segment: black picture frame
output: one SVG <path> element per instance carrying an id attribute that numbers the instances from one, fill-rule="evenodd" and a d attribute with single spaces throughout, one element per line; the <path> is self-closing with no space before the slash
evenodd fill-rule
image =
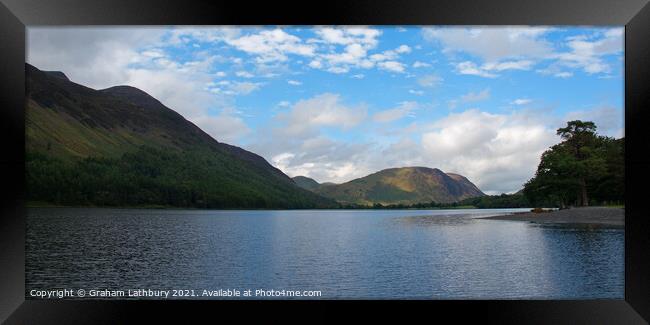
<path id="1" fill-rule="evenodd" d="M 297 310 L 311 312 L 312 317 L 337 319 L 338 314 L 326 311 L 335 306 L 358 311 L 360 301 L 298 301 L 294 302 L 264 301 L 243 302 L 225 301 L 55 301 L 25 300 L 24 257 L 25 222 L 24 195 L 24 71 L 26 26 L 49 25 L 317 25 L 325 24 L 354 25 L 625 25 L 625 123 L 626 145 L 625 300 L 550 301 L 477 300 L 463 301 L 397 301 L 397 305 L 407 310 L 400 313 L 427 315 L 431 319 L 442 319 L 450 315 L 454 320 L 479 319 L 503 323 L 643 324 L 650 320 L 650 217 L 644 207 L 645 189 L 650 180 L 650 141 L 646 125 L 650 120 L 650 6 L 647 0 L 632 0 L 621 2 L 602 0 L 510 0 L 488 1 L 451 0 L 437 1 L 413 0 L 404 1 L 369 0 L 282 2 L 223 1 L 89 0 L 0 0 L 0 149 L 3 153 L 0 159 L 0 180 L 6 194 L 1 196 L 0 245 L 0 318 L 9 324 L 76 323 L 129 323 L 138 319 L 152 321 L 152 317 L 165 318 L 182 315 L 183 323 L 189 322 L 189 318 L 208 312 L 211 317 L 219 317 L 236 307 L 261 307 L 268 313 L 244 313 L 240 317 L 281 321 L 293 317 L 287 311 Z M 388 301 L 363 302 L 367 314 L 385 318 L 393 310 Z"/>

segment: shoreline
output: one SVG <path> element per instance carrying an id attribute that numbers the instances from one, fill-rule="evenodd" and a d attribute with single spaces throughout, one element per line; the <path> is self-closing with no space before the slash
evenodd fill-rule
<path id="1" fill-rule="evenodd" d="M 232 208 L 212 208 L 190 207 L 184 207 L 153 205 L 131 206 L 105 206 L 83 205 L 60 205 L 38 202 L 29 202 L 23 205 L 27 209 L 33 208 L 42 209 L 48 208 L 75 209 L 79 208 L 98 209 L 125 209 L 148 210 L 203 210 L 226 211 L 283 211 L 306 210 L 330 210 L 334 211 L 341 210 L 372 210 L 376 211 L 407 210 L 488 210 L 511 209 L 523 209 L 521 208 L 512 208 L 508 207 L 496 208 L 480 208 L 472 206 L 442 207 L 410 208 L 374 208 L 370 207 L 366 208 L 351 208 L 347 207 L 335 208 L 254 208 L 250 207 Z"/>
<path id="2" fill-rule="evenodd" d="M 528 212 L 479 218 L 480 219 L 493 220 L 520 221 L 543 224 L 571 224 L 615 226 L 624 227 L 625 212 L 624 208 L 612 207 L 582 207 L 538 213 Z"/>

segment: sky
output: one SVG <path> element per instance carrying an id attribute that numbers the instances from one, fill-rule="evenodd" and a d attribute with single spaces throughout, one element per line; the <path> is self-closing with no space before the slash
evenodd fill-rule
<path id="1" fill-rule="evenodd" d="M 322 182 L 345 182 L 389 167 L 422 166 L 463 174 L 487 194 L 516 193 L 534 174 L 543 151 L 560 140 L 555 131 L 571 119 L 594 120 L 601 135 L 623 137 L 624 81 L 623 27 L 513 26 L 290 26 L 226 27 L 222 26 L 114 27 L 29 27 L 27 35 L 27 61 L 40 69 L 62 71 L 73 81 L 98 90 L 121 84 L 141 88 L 218 140 L 241 147 L 260 155 L 290 176 L 304 175 Z"/>

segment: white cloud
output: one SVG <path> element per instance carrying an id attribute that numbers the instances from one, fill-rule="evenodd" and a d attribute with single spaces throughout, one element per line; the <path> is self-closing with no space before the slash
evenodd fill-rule
<path id="1" fill-rule="evenodd" d="M 413 68 L 415 68 L 430 67 L 431 65 L 431 64 L 419 61 L 415 61 L 412 65 Z"/>
<path id="2" fill-rule="evenodd" d="M 554 129 L 545 127 L 545 122 L 521 112 L 508 115 L 492 114 L 473 109 L 457 114 L 452 114 L 432 125 L 433 130 L 422 134 L 422 148 L 430 166 L 435 166 L 445 171 L 457 172 L 467 177 L 481 189 L 493 194 L 519 190 L 527 180 L 532 177 L 537 167 L 542 152 L 558 141 Z"/>
<path id="3" fill-rule="evenodd" d="M 262 83 L 251 82 L 229 81 L 224 81 L 210 86 L 208 89 L 211 93 L 215 94 L 219 94 L 229 96 L 243 95 L 247 95 L 261 88 Z"/>
<path id="4" fill-rule="evenodd" d="M 313 45 L 303 43 L 299 37 L 290 34 L 281 29 L 277 28 L 272 30 L 263 30 L 258 33 L 229 38 L 228 36 L 222 40 L 237 49 L 256 56 L 257 63 L 265 63 L 277 61 L 285 61 L 288 59 L 287 55 L 291 54 L 310 57 L 314 55 L 315 49 Z"/>
<path id="5" fill-rule="evenodd" d="M 417 79 L 419 80 L 417 81 L 420 86 L 430 88 L 438 86 L 443 80 L 442 78 L 437 75 L 433 74 L 432 74 L 421 77 L 421 78 Z"/>
<path id="6" fill-rule="evenodd" d="M 448 107 L 451 109 L 455 109 L 459 104 L 472 103 L 481 101 L 486 100 L 490 98 L 490 92 L 487 88 L 479 92 L 470 92 L 459 97 L 460 98 L 453 99 L 448 101 Z"/>
<path id="7" fill-rule="evenodd" d="M 159 49 L 152 49 L 150 50 L 146 50 L 142 52 L 141 51 L 141 55 L 151 58 L 161 58 L 165 56 L 165 55 L 163 51 Z"/>
<path id="8" fill-rule="evenodd" d="M 238 38 L 242 33 L 242 29 L 236 27 L 224 26 L 220 26 L 218 27 L 212 27 L 208 28 L 200 27 L 176 27 L 170 31 L 170 35 L 166 42 L 167 43 L 178 46 L 195 42 L 219 42 L 228 39 Z"/>
<path id="9" fill-rule="evenodd" d="M 518 105 L 525 105 L 530 103 L 533 101 L 530 99 L 524 98 L 520 98 L 512 101 L 511 104 Z"/>
<path id="10" fill-rule="evenodd" d="M 302 85 L 302 82 L 294 80 L 288 80 L 287 82 L 289 85 L 296 86 Z"/>
<path id="11" fill-rule="evenodd" d="M 256 142 L 250 144 L 248 149 L 261 155 L 290 176 L 305 175 L 323 181 L 339 181 L 348 180 L 352 177 L 361 177 L 370 172 L 365 161 L 371 158 L 368 151 L 370 147 L 367 143 L 352 143 L 348 141 L 332 139 L 325 135 L 328 129 L 334 128 L 343 133 L 353 132 L 359 124 L 365 120 L 367 116 L 366 108 L 362 105 L 348 106 L 342 103 L 339 95 L 327 93 L 298 101 L 292 105 L 290 110 L 279 113 L 267 128 L 258 129 L 255 136 Z"/>
<path id="12" fill-rule="evenodd" d="M 410 53 L 412 50 L 409 46 L 405 45 L 400 45 L 395 51 L 398 53 L 402 54 L 406 53 Z"/>
<path id="13" fill-rule="evenodd" d="M 474 75 L 489 78 L 494 78 L 499 76 L 492 72 L 498 72 L 506 70 L 527 70 L 531 68 L 533 64 L 533 62 L 529 60 L 519 60 L 517 61 L 507 61 L 496 63 L 486 63 L 480 66 L 476 65 L 474 62 L 468 61 L 461 62 L 456 65 L 456 71 L 461 74 Z"/>
<path id="14" fill-rule="evenodd" d="M 344 52 L 322 55 L 329 63 L 329 64 L 334 66 L 342 64 L 355 65 L 360 65 L 361 60 L 365 57 L 367 53 L 367 49 L 360 44 L 354 43 L 346 46 Z"/>
<path id="15" fill-rule="evenodd" d="M 409 89 L 411 90 L 407 91 L 411 94 L 420 96 L 423 95 L 424 95 L 424 91 L 418 90 Z"/>
<path id="16" fill-rule="evenodd" d="M 337 74 L 341 74 L 349 72 L 349 68 L 345 67 L 331 67 L 326 70 L 326 71 Z"/>
<path id="17" fill-rule="evenodd" d="M 490 97 L 490 93 L 489 89 L 485 89 L 479 92 L 470 92 L 460 97 L 460 102 L 465 103 L 469 103 L 481 101 L 488 99 Z"/>
<path id="18" fill-rule="evenodd" d="M 277 116 L 286 124 L 282 127 L 284 133 L 296 136 L 309 134 L 315 132 L 317 128 L 325 126 L 330 127 L 336 127 L 345 129 L 355 126 L 364 120 L 366 116 L 366 111 L 365 107 L 350 108 L 345 106 L 339 102 L 340 98 L 337 94 L 325 93 L 306 100 L 301 100 L 295 103 L 289 112 Z"/>
<path id="19" fill-rule="evenodd" d="M 530 70 L 537 64 L 544 61 L 551 61 L 547 68 L 536 70 L 540 73 L 566 79 L 573 74 L 565 69 L 581 69 L 588 74 L 607 73 L 611 72 L 611 65 L 603 58 L 608 55 L 620 53 L 623 49 L 623 28 L 614 28 L 595 32 L 589 35 L 579 35 L 566 38 L 566 47 L 556 47 L 549 41 L 544 36 L 553 29 L 542 27 L 478 27 L 466 28 L 452 27 L 450 28 L 424 28 L 423 33 L 424 38 L 431 41 L 440 43 L 443 47 L 443 52 L 452 56 L 457 53 L 465 53 L 473 56 L 473 60 L 466 60 L 455 65 L 458 73 L 493 78 L 498 76 L 495 72 L 510 70 Z"/>
<path id="20" fill-rule="evenodd" d="M 379 43 L 378 39 L 381 34 L 381 30 L 363 27 L 322 27 L 315 29 L 315 33 L 321 38 L 307 40 L 311 44 L 324 44 L 316 54 L 316 58 L 311 61 L 308 66 L 315 69 L 322 69 L 329 72 L 337 74 L 347 73 L 354 69 L 367 69 L 376 68 L 387 71 L 401 73 L 406 70 L 406 65 L 399 61 L 400 55 L 410 53 L 412 50 L 408 45 L 403 45 L 391 50 L 386 50 L 379 53 L 370 53 Z"/>
<path id="21" fill-rule="evenodd" d="M 388 110 L 384 110 L 373 115 L 373 120 L 376 122 L 385 123 L 394 121 L 402 118 L 410 114 L 414 110 L 418 107 L 417 102 L 402 102 L 399 106 Z"/>
<path id="22" fill-rule="evenodd" d="M 364 74 L 357 74 L 350 76 L 355 79 L 363 79 L 365 77 Z"/>
<path id="23" fill-rule="evenodd" d="M 336 28 L 326 27 L 324 28 L 317 28 L 316 32 L 321 38 L 321 39 L 327 43 L 341 45 L 359 44 L 360 45 L 367 48 L 372 48 L 376 46 L 378 42 L 377 39 L 381 34 L 380 30 L 362 27 Z"/>
<path id="24" fill-rule="evenodd" d="M 461 74 L 469 75 L 473 75 L 490 78 L 494 78 L 498 76 L 498 75 L 491 73 L 480 68 L 474 63 L 470 61 L 463 61 L 465 62 L 458 63 L 456 66 L 456 71 Z"/>
<path id="25" fill-rule="evenodd" d="M 387 50 L 376 54 L 370 55 L 369 59 L 376 62 L 378 61 L 395 60 L 399 58 L 400 54 L 403 54 L 408 53 L 411 51 L 410 47 L 403 45 L 393 50 Z"/>
<path id="26" fill-rule="evenodd" d="M 379 61 L 378 66 L 382 69 L 393 72 L 401 73 L 405 71 L 405 68 L 403 64 L 399 62 L 395 61 L 383 61 L 385 62 L 380 62 Z"/>
<path id="27" fill-rule="evenodd" d="M 480 67 L 482 70 L 491 71 L 518 70 L 529 70 L 533 64 L 533 61 L 529 60 L 519 60 L 515 61 L 507 61 L 496 63 L 486 63 Z"/>
<path id="28" fill-rule="evenodd" d="M 581 69 L 588 74 L 605 73 L 611 72 L 611 66 L 602 58 L 608 55 L 619 53 L 623 50 L 623 28 L 610 29 L 602 34 L 596 40 L 585 35 L 569 38 L 567 44 L 570 49 L 570 52 L 556 54 L 555 56 L 558 60 L 558 64 L 565 67 Z"/>
<path id="29" fill-rule="evenodd" d="M 233 87 L 231 89 L 237 94 L 241 94 L 245 95 L 250 93 L 260 88 L 261 84 L 260 83 L 246 82 L 235 82 Z"/>
<path id="30" fill-rule="evenodd" d="M 470 28 L 456 27 L 450 27 L 438 28 L 423 28 L 423 37 L 428 40 L 441 42 L 446 52 L 455 52 L 462 51 L 478 57 L 487 62 L 495 62 L 526 57 L 535 58 L 544 58 L 553 52 L 553 46 L 542 37 L 550 29 L 542 27 L 474 27 Z"/>
<path id="31" fill-rule="evenodd" d="M 247 78 L 252 78 L 255 76 L 251 73 L 246 71 L 238 71 L 234 74 L 238 77 Z"/>
<path id="32" fill-rule="evenodd" d="M 375 64 L 367 58 L 368 51 L 376 47 L 378 43 L 378 38 L 381 34 L 381 30 L 363 27 L 320 27 L 315 29 L 315 33 L 321 38 L 315 39 L 308 41 L 313 44 L 324 44 L 325 53 L 318 53 L 318 58 L 311 61 L 309 66 L 316 69 L 322 69 L 334 73 L 346 73 L 352 68 L 362 68 L 366 69 L 374 67 Z M 342 47 L 342 51 L 338 49 Z"/>
<path id="33" fill-rule="evenodd" d="M 563 78 L 567 78 L 573 76 L 573 73 L 567 72 L 559 72 L 554 74 L 555 77 Z"/>
<path id="34" fill-rule="evenodd" d="M 558 78 L 568 78 L 573 76 L 573 72 L 566 71 L 567 67 L 566 67 L 562 65 L 558 62 L 554 62 L 545 68 L 536 70 L 536 72 L 537 72 L 543 75 L 551 75 Z"/>
<path id="35" fill-rule="evenodd" d="M 322 136 L 317 136 L 299 141 L 292 139 L 279 139 L 283 143 L 278 143 L 278 138 L 274 142 L 275 146 L 267 146 L 268 150 L 274 152 L 268 154 L 270 162 L 290 176 L 304 175 L 320 181 L 341 182 L 366 175 L 372 171 L 366 169 L 365 163 L 369 148 L 365 145 L 356 145 L 332 140 Z"/>

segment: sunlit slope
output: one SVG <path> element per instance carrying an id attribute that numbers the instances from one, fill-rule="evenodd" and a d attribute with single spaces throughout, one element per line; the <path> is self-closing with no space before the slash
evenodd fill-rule
<path id="1" fill-rule="evenodd" d="M 422 167 L 404 167 L 387 169 L 341 184 L 318 187 L 315 192 L 343 203 L 370 204 L 378 203 L 383 204 L 404 204 L 427 203 L 433 201 L 440 203 L 456 202 L 467 198 L 485 195 L 478 188 L 463 176 L 455 174 L 447 174 L 437 169 Z"/>

